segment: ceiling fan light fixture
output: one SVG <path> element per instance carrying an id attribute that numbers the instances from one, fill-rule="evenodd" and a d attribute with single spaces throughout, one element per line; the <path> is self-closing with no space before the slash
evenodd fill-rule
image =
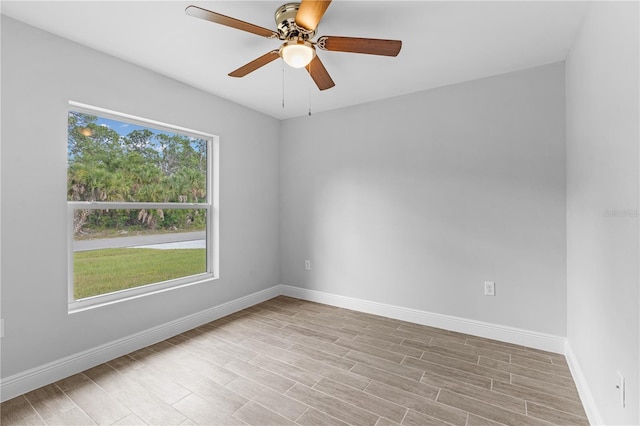
<path id="1" fill-rule="evenodd" d="M 281 57 L 288 65 L 294 68 L 301 68 L 306 66 L 313 60 L 316 55 L 315 48 L 311 42 L 299 38 L 297 39 L 293 39 L 286 42 L 282 45 L 279 51 Z"/>

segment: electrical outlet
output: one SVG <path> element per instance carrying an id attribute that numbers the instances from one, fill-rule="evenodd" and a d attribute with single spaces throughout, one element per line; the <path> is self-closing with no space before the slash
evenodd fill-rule
<path id="1" fill-rule="evenodd" d="M 488 296 L 495 296 L 495 282 L 484 281 L 484 294 Z"/>
<path id="2" fill-rule="evenodd" d="M 623 409 L 625 406 L 625 380 L 624 376 L 619 372 L 621 371 L 617 371 L 618 380 L 617 383 L 616 387 L 618 390 L 620 394 L 620 402 Z"/>
<path id="3" fill-rule="evenodd" d="M 309 260 L 305 260 L 305 270 L 310 271 L 311 269 L 311 261 Z"/>

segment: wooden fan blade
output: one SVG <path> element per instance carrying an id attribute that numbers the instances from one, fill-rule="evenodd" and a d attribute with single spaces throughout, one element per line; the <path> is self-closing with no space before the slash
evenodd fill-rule
<path id="1" fill-rule="evenodd" d="M 320 21 L 331 2 L 331 0 L 302 0 L 295 18 L 295 24 L 310 31 L 314 31 L 318 25 Z"/>
<path id="2" fill-rule="evenodd" d="M 258 58 L 235 70 L 228 74 L 229 76 L 234 77 L 243 77 L 252 72 L 280 57 L 278 50 L 273 50 Z"/>
<path id="3" fill-rule="evenodd" d="M 392 40 L 364 38 L 324 36 L 319 38 L 316 46 L 324 50 L 368 54 L 388 56 L 397 56 L 402 46 L 401 40 Z"/>
<path id="4" fill-rule="evenodd" d="M 335 84 L 317 54 L 314 59 L 305 67 L 316 84 L 320 91 L 325 90 L 335 86 Z"/>
<path id="5" fill-rule="evenodd" d="M 245 31 L 269 38 L 279 38 L 279 34 L 274 31 L 249 23 L 214 12 L 193 5 L 189 5 L 184 11 L 188 15 L 226 26 Z"/>

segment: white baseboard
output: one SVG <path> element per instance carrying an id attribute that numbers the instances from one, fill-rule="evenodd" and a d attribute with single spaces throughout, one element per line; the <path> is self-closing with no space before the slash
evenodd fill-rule
<path id="1" fill-rule="evenodd" d="M 100 364 L 161 341 L 204 324 L 275 297 L 281 293 L 278 285 L 234 300 L 233 300 L 202 311 L 102 345 L 5 378 L 0 383 L 0 398 L 2 402 L 69 376 L 86 370 Z"/>
<path id="2" fill-rule="evenodd" d="M 284 285 L 280 285 L 280 293 L 287 296 L 387 317 L 473 335 L 525 346 L 556 353 L 564 354 L 566 338 L 553 335 L 511 327 L 451 316 L 398 306 L 338 295 L 302 288 Z"/>
<path id="3" fill-rule="evenodd" d="M 565 356 L 579 394 L 590 424 L 595 426 L 604 424 L 603 420 L 595 402 L 595 400 L 588 386 L 587 380 L 568 341 L 567 340 L 565 347 Z"/>

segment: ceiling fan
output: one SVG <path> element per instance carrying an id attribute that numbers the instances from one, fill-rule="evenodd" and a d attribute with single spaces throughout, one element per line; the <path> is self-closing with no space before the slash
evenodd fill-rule
<path id="1" fill-rule="evenodd" d="M 188 6 L 185 11 L 187 15 L 252 33 L 272 39 L 278 39 L 284 41 L 280 48 L 269 52 L 233 71 L 228 75 L 234 77 L 243 77 L 280 57 L 289 65 L 295 68 L 305 67 L 320 90 L 326 90 L 336 85 L 316 53 L 316 47 L 323 50 L 389 56 L 397 56 L 403 43 L 399 40 L 393 40 L 332 36 L 323 36 L 314 41 L 317 27 L 332 0 L 302 0 L 301 3 L 288 3 L 281 6 L 275 11 L 275 19 L 277 26 L 277 32 L 272 30 L 204 9 L 194 5 Z"/>

